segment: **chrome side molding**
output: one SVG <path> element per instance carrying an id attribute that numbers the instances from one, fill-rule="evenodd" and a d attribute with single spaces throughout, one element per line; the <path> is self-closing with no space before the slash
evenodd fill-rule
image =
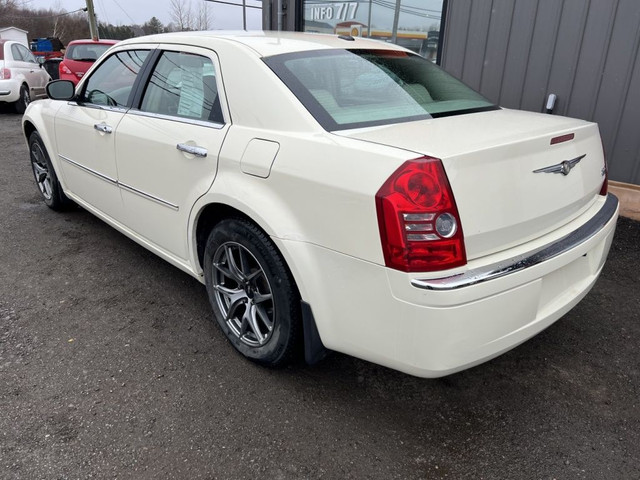
<path id="1" fill-rule="evenodd" d="M 436 291 L 449 291 L 474 285 L 488 281 L 530 268 L 549 260 L 575 248 L 588 240 L 598 233 L 614 216 L 618 208 L 618 200 L 613 194 L 608 194 L 605 203 L 598 213 L 582 226 L 553 243 L 519 256 L 484 267 L 470 270 L 464 273 L 447 277 L 432 279 L 411 279 L 411 284 L 417 288 Z"/>

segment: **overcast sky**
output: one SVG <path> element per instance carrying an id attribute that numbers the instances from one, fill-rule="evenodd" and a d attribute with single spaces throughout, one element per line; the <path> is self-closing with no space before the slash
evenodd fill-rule
<path id="1" fill-rule="evenodd" d="M 99 21 L 119 25 L 143 24 L 154 15 L 165 24 L 171 22 L 171 15 L 170 0 L 94 0 L 94 6 Z M 241 6 L 236 7 L 208 1 L 206 3 L 213 21 L 212 29 L 242 29 L 242 10 Z M 25 0 L 25 4 L 32 9 L 45 8 L 59 8 L 68 11 L 77 10 L 86 6 L 85 0 Z M 247 29 L 261 29 L 261 10 L 254 8 L 247 8 Z M 263 2 L 256 0 L 247 0 L 247 5 L 261 6 Z M 190 0 L 195 10 L 204 0 Z M 223 0 L 229 2 L 242 4 L 242 0 Z"/>

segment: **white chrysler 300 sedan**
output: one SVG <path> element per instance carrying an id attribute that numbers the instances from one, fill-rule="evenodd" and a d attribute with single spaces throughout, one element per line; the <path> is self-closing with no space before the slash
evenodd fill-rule
<path id="1" fill-rule="evenodd" d="M 74 90 L 71 82 L 55 81 L 47 86 L 50 99 L 30 104 L 22 120 L 34 174 L 45 204 L 58 211 L 76 203 L 206 285 L 215 318 L 232 345 L 243 355 L 263 365 L 280 366 L 304 351 L 307 361 L 316 362 L 328 348 L 419 376 L 438 377 L 481 363 L 514 347 L 552 324 L 584 297 L 599 276 L 610 247 L 618 213 L 618 200 L 607 192 L 607 172 L 597 124 L 573 119 L 501 109 L 424 59 L 397 46 L 364 39 L 293 33 L 242 33 L 194 32 L 143 37 L 118 43 L 97 62 Z"/>

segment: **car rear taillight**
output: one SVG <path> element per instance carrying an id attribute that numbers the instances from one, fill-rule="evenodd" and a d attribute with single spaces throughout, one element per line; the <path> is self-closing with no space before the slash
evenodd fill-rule
<path id="1" fill-rule="evenodd" d="M 59 65 L 59 73 L 62 74 L 70 74 L 74 73 L 63 63 L 65 62 L 61 62 Z"/>
<path id="2" fill-rule="evenodd" d="M 395 269 L 407 272 L 425 272 L 449 269 L 467 264 L 463 233 L 459 215 L 451 188 L 440 159 L 425 156 L 405 163 L 393 173 L 376 194 L 376 206 L 382 245 L 386 266 Z"/>
<path id="3" fill-rule="evenodd" d="M 604 181 L 601 188 L 600 193 L 600 195 L 605 196 L 608 194 L 608 174 L 606 166 L 604 168 L 603 166 L 604 174 Z"/>
<path id="4" fill-rule="evenodd" d="M 1 68 L 0 71 L 0 79 L 6 79 L 4 80 L 11 79 L 11 70 L 7 68 Z"/>

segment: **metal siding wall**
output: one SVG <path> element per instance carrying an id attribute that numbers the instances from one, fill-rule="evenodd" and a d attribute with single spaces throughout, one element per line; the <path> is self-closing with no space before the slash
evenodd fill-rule
<path id="1" fill-rule="evenodd" d="M 554 114 L 572 116 L 598 122 L 608 158 L 611 180 L 640 184 L 640 0 L 449 0 L 444 39 L 442 64 L 444 68 L 502 106 L 542 112 L 548 93 L 559 95 Z"/>

